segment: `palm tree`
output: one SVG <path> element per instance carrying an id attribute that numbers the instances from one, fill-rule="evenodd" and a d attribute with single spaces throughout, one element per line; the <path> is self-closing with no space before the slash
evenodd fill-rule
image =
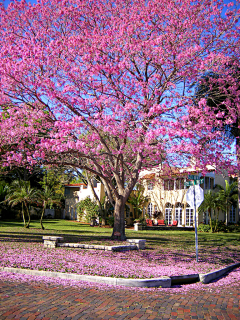
<path id="1" fill-rule="evenodd" d="M 129 203 L 133 206 L 135 218 L 139 218 L 141 214 L 142 210 L 142 209 L 147 202 L 148 202 L 148 198 L 144 196 L 144 187 L 139 183 L 138 183 L 135 190 L 131 193 L 127 201 Z"/>
<path id="2" fill-rule="evenodd" d="M 25 228 L 29 228 L 30 224 L 30 220 L 29 205 L 35 201 L 37 197 L 37 190 L 31 188 L 30 183 L 29 181 L 15 180 L 11 185 L 6 196 L 5 200 L 9 205 L 14 206 L 21 204 L 22 208 L 22 215 L 24 223 Z M 27 213 L 28 221 L 27 225 L 26 223 L 25 216 L 25 212 Z"/>
<path id="3" fill-rule="evenodd" d="M 60 206 L 61 206 L 61 197 L 56 195 L 56 194 L 55 190 L 51 189 L 49 186 L 45 186 L 43 190 L 38 190 L 37 192 L 38 196 L 37 203 L 42 206 L 42 211 L 40 221 L 41 227 L 44 231 L 44 227 L 42 222 L 44 214 L 46 208 L 49 207 L 51 208 L 54 204 Z"/>
<path id="4" fill-rule="evenodd" d="M 216 192 L 215 194 L 216 198 L 215 196 L 215 202 L 216 218 L 216 222 L 214 228 L 214 232 L 216 232 L 218 228 L 218 223 L 220 210 L 224 211 L 225 207 L 225 204 L 222 200 L 221 196 L 220 196 L 219 192 Z"/>
<path id="5" fill-rule="evenodd" d="M 1 206 L 4 202 L 5 197 L 7 193 L 8 188 L 7 184 L 3 181 L 0 181 L 0 218 L 1 216 L 1 210 L 2 210 Z"/>
<path id="6" fill-rule="evenodd" d="M 225 222 L 226 220 L 226 226 L 228 223 L 228 219 L 230 208 L 234 203 L 234 202 L 238 200 L 238 183 L 237 181 L 230 184 L 229 183 L 226 179 L 225 181 L 225 187 L 224 187 L 220 185 L 216 185 L 216 189 L 217 187 L 219 190 L 218 195 L 219 193 L 219 200 L 224 204 L 226 216 Z"/>
<path id="7" fill-rule="evenodd" d="M 210 225 L 211 232 L 213 232 L 212 219 L 212 217 L 211 212 L 213 208 L 214 212 L 217 207 L 217 194 L 212 192 L 211 190 L 207 190 L 209 191 L 204 195 L 204 199 L 203 201 L 199 207 L 198 211 L 200 214 L 206 212 L 208 212 L 209 215 Z"/>

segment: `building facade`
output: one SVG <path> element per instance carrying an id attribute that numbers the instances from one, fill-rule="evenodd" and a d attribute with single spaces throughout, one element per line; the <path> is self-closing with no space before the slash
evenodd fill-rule
<path id="1" fill-rule="evenodd" d="M 73 184 L 65 185 L 65 203 L 64 218 L 68 218 L 71 220 L 76 220 L 78 219 L 77 214 L 77 205 L 80 201 L 86 199 L 88 196 L 91 200 L 95 200 L 94 196 L 91 190 L 90 186 L 83 183 L 79 183 L 77 184 Z M 103 185 L 99 182 L 93 180 L 93 184 L 94 190 L 100 201 L 102 200 L 105 194 Z"/>
<path id="2" fill-rule="evenodd" d="M 194 220 L 194 208 L 189 205 L 186 201 L 186 194 L 189 188 L 184 184 L 188 179 L 188 174 L 193 175 L 200 179 L 203 179 L 203 183 L 200 185 L 205 194 L 209 190 L 213 190 L 216 184 L 223 186 L 225 186 L 225 179 L 229 182 L 230 178 L 215 173 L 214 169 L 210 167 L 208 172 L 204 177 L 202 174 L 191 169 L 187 169 L 171 168 L 171 175 L 159 170 L 154 170 L 153 172 L 145 171 L 141 172 L 141 179 L 144 186 L 144 195 L 149 199 L 144 209 L 143 213 L 144 217 L 157 220 L 159 219 L 164 220 L 167 225 L 171 225 L 173 221 L 177 221 L 177 227 L 192 227 L 195 225 Z M 228 217 L 228 223 L 235 223 L 239 221 L 239 217 L 237 207 L 232 206 Z M 196 213 L 197 226 L 201 223 L 208 224 L 209 222 L 209 213 L 207 212 L 200 214 Z M 225 221 L 225 212 L 221 211 L 217 212 L 219 220 Z M 212 220 L 215 218 L 213 210 L 211 213 Z"/>
<path id="3" fill-rule="evenodd" d="M 164 220 L 167 225 L 171 225 L 173 221 L 177 221 L 177 227 L 194 227 L 194 208 L 190 206 L 186 201 L 186 194 L 189 187 L 185 186 L 189 174 L 194 175 L 199 178 L 203 179 L 204 182 L 200 185 L 205 194 L 209 190 L 213 190 L 216 184 L 225 186 L 225 180 L 231 182 L 229 177 L 216 174 L 214 168 L 210 167 L 208 173 L 204 176 L 199 172 L 189 169 L 171 168 L 171 175 L 165 170 L 161 171 L 158 169 L 150 171 L 146 170 L 141 172 L 140 177 L 141 182 L 144 187 L 144 196 L 149 199 L 143 210 L 143 218 L 149 218 L 153 220 Z M 93 200 L 95 199 L 90 187 L 82 182 L 78 184 L 73 184 L 65 185 L 65 208 L 63 218 L 68 218 L 72 220 L 77 220 L 77 204 L 82 200 L 88 197 Z M 132 225 L 135 218 L 133 209 L 131 205 L 127 204 L 125 212 L 125 217 L 127 225 Z M 232 206 L 229 213 L 228 220 L 229 223 L 235 223 L 239 221 L 238 207 Z M 101 202 L 105 195 L 103 184 L 96 181 L 94 183 L 94 189 Z M 198 226 L 200 223 L 209 224 L 209 212 L 196 215 Z M 225 212 L 217 212 L 219 220 L 225 221 Z M 214 212 L 212 212 L 212 219 L 214 219 Z"/>

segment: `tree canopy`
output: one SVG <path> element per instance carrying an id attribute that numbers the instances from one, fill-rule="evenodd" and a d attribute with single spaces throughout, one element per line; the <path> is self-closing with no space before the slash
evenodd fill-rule
<path id="1" fill-rule="evenodd" d="M 44 0 L 34 5 L 23 1 L 11 3 L 6 10 L 2 5 L 0 13 L 0 97 L 2 105 L 0 140 L 2 161 L 6 163 L 65 165 L 84 169 L 100 177 L 106 187 L 110 189 L 116 199 L 113 235 L 116 231 L 121 233 L 121 239 L 125 239 L 124 226 L 124 206 L 139 177 L 141 168 L 150 168 L 166 162 L 170 165 L 187 165 L 193 155 L 196 160 L 196 166 L 204 168 L 208 163 L 229 167 L 233 164 L 221 154 L 225 147 L 218 143 L 212 144 L 213 139 L 219 139 L 218 133 L 211 130 L 218 120 L 207 105 L 206 99 L 201 99 L 196 107 L 193 102 L 190 85 L 206 72 L 210 70 L 223 76 L 230 76 L 225 65 L 235 56 L 239 62 L 239 0 L 225 5 L 223 0 L 203 1 L 135 0 L 94 1 L 82 0 Z M 226 104 L 230 111 L 232 103 L 237 103 L 239 109 L 239 91 L 234 100 Z M 233 79 L 230 90 L 236 91 L 236 84 Z M 229 111 L 229 121 L 233 121 L 235 114 Z"/>

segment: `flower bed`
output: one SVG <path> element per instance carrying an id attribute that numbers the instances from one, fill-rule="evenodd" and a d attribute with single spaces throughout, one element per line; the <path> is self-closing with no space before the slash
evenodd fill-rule
<path id="1" fill-rule="evenodd" d="M 206 273 L 223 267 L 230 263 L 222 263 L 221 254 L 223 259 L 226 252 L 218 253 L 218 259 L 213 255 L 205 255 L 203 260 L 200 253 L 199 263 L 195 263 L 195 253 L 186 254 L 183 249 L 182 251 L 160 252 L 156 249 L 140 251 L 132 251 L 121 253 L 108 252 L 95 250 L 85 250 L 61 248 L 57 248 L 51 249 L 43 247 L 42 243 L 1 242 L 0 245 L 0 266 L 5 267 L 25 268 L 36 270 L 44 270 L 60 272 L 83 274 L 104 276 L 113 277 L 136 278 L 152 278 L 164 276 L 181 275 L 196 273 Z M 230 262 L 235 262 L 232 258 Z"/>

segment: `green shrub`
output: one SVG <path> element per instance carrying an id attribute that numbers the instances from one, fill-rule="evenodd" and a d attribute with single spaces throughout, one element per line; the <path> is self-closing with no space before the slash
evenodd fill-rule
<path id="1" fill-rule="evenodd" d="M 141 218 L 140 221 L 140 223 L 144 226 L 148 225 L 147 224 L 145 218 Z"/>
<path id="2" fill-rule="evenodd" d="M 97 217 L 99 214 L 99 209 L 97 204 L 92 200 L 88 197 L 83 200 L 80 201 L 77 206 L 78 219 L 81 221 L 84 220 L 87 222 L 90 222 L 92 218 L 93 217 Z"/>
<path id="3" fill-rule="evenodd" d="M 229 224 L 227 227 L 227 231 L 230 232 L 240 232 L 240 226 L 237 224 Z"/>
<path id="4" fill-rule="evenodd" d="M 203 224 L 201 223 L 198 227 L 198 231 L 201 232 L 209 232 L 210 230 L 210 225 Z"/>
<path id="5" fill-rule="evenodd" d="M 219 232 L 227 232 L 227 227 L 224 221 L 219 221 L 218 220 L 217 225 L 216 231 Z"/>
<path id="6" fill-rule="evenodd" d="M 112 217 L 107 217 L 106 220 L 107 224 L 111 227 L 115 226 L 114 225 L 114 217 L 110 216 Z"/>

